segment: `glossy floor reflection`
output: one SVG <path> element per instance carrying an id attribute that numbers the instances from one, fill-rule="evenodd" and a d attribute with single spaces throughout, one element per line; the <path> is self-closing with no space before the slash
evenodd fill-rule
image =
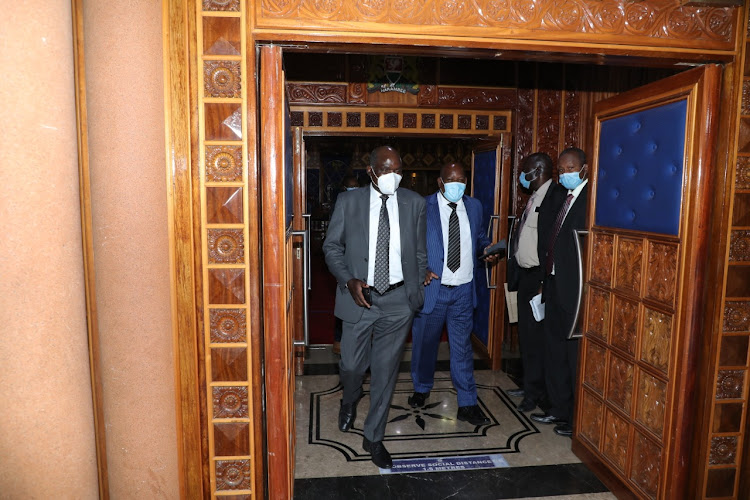
<path id="1" fill-rule="evenodd" d="M 362 449 L 362 427 L 369 403 L 367 379 L 364 386 L 365 395 L 358 405 L 358 415 L 353 429 L 345 434 L 337 429 L 337 418 L 341 393 L 337 372 L 337 359 L 328 348 L 310 350 L 306 365 L 306 375 L 297 379 L 296 398 L 297 425 L 295 499 L 454 499 L 491 500 L 505 498 L 561 498 L 602 500 L 615 498 L 570 451 L 571 439 L 554 435 L 553 426 L 539 425 L 514 408 L 520 398 L 511 398 L 504 391 L 518 387 L 504 372 L 491 372 L 479 359 L 475 365 L 479 404 L 490 420 L 488 425 L 474 426 L 456 419 L 456 397 L 450 379 L 447 348 L 442 346 L 434 390 L 422 408 L 412 409 L 406 400 L 413 390 L 409 372 L 409 348 L 405 351 L 398 382 L 394 394 L 384 441 L 396 464 L 403 460 L 427 457 L 432 463 L 438 458 L 496 456 L 496 468 L 391 474 L 379 470 Z"/>

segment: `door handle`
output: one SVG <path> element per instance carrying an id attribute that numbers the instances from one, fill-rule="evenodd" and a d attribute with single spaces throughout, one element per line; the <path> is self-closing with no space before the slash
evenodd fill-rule
<path id="1" fill-rule="evenodd" d="M 585 230 L 579 230 L 573 229 L 574 241 L 577 255 L 579 275 L 578 285 L 577 304 L 575 310 L 575 314 L 573 323 L 567 337 L 569 339 L 583 338 L 582 332 L 577 332 L 575 331 L 580 311 L 583 291 L 583 265 L 580 235 L 588 235 L 589 231 Z"/>
<path id="2" fill-rule="evenodd" d="M 513 245 L 513 233 L 515 226 L 516 221 L 518 220 L 516 216 L 512 215 L 508 215 L 508 220 L 510 221 L 509 226 L 508 242 L 506 252 L 508 259 L 512 256 L 508 253 L 512 251 Z"/>
<path id="3" fill-rule="evenodd" d="M 309 346 L 309 340 L 308 307 L 308 293 L 309 287 L 308 274 L 310 269 L 309 256 L 309 232 L 306 230 L 300 230 L 291 232 L 293 236 L 302 236 L 303 240 L 303 294 L 303 322 L 304 340 L 294 340 L 294 346 Z"/>
<path id="4" fill-rule="evenodd" d="M 492 238 L 493 220 L 499 220 L 499 215 L 491 215 L 490 220 L 488 225 L 487 236 L 492 242 Z M 489 267 L 485 264 L 485 272 L 486 278 L 487 288 L 491 290 L 493 289 L 497 289 L 497 284 L 491 285 L 490 282 L 490 274 Z"/>
<path id="5" fill-rule="evenodd" d="M 306 289 L 311 290 L 311 250 L 310 240 L 311 218 L 311 214 L 301 214 L 305 221 L 305 230 L 308 234 L 306 246 L 307 270 L 308 268 L 307 277 L 307 285 Z"/>

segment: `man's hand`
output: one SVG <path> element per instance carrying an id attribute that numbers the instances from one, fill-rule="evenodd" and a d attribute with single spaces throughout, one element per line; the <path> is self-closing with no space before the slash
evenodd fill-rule
<path id="1" fill-rule="evenodd" d="M 502 251 L 499 253 L 497 253 L 489 256 L 483 259 L 484 261 L 490 265 L 494 265 L 501 257 Z M 486 247 L 485 246 L 484 253 L 488 252 L 486 251 L 492 246 L 490 245 Z"/>
<path id="2" fill-rule="evenodd" d="M 354 302 L 359 306 L 368 308 L 372 307 L 366 302 L 362 293 L 362 288 L 370 288 L 365 281 L 354 278 L 347 282 L 346 286 L 352 296 Z"/>
<path id="3" fill-rule="evenodd" d="M 430 270 L 428 268 L 426 275 L 424 282 L 423 281 L 424 286 L 425 286 L 429 285 L 433 278 L 434 279 L 439 279 L 440 277 L 436 274 Z"/>

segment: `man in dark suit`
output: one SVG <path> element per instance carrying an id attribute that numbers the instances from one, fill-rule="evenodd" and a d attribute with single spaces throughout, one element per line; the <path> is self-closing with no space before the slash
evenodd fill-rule
<path id="1" fill-rule="evenodd" d="M 546 407 L 546 395 L 544 375 L 544 323 L 535 321 L 530 303 L 531 299 L 542 291 L 542 285 L 545 276 L 544 267 L 551 232 L 559 209 L 568 192 L 552 179 L 552 160 L 547 154 L 538 152 L 530 155 L 523 160 L 519 182 L 524 188 L 533 191 L 512 237 L 508 263 L 510 276 L 517 276 L 516 283 L 509 283 L 509 289 L 518 291 L 518 331 L 523 369 L 523 389 L 519 391 L 507 391 L 511 395 L 524 397 L 516 409 L 526 412 L 538 406 Z"/>
<path id="2" fill-rule="evenodd" d="M 453 385 L 457 393 L 458 407 L 457 419 L 476 425 L 488 424 L 489 420 L 477 405 L 477 394 L 473 371 L 473 353 L 470 336 L 473 328 L 473 313 L 477 303 L 476 278 L 484 267 L 478 258 L 490 243 L 482 227 L 482 206 L 478 200 L 464 195 L 467 180 L 463 167 L 455 162 L 442 166 L 438 183 L 439 191 L 427 197 L 427 241 L 428 275 L 426 279 L 425 302 L 423 308 L 415 317 L 412 329 L 412 345 L 411 372 L 415 392 L 409 399 L 410 406 L 423 407 L 433 385 L 436 360 L 443 326 L 447 325 L 450 354 L 450 368 Z M 497 259 L 496 255 L 486 259 L 493 262 Z"/>
<path id="3" fill-rule="evenodd" d="M 370 367 L 370 408 L 364 423 L 363 449 L 371 454 L 373 462 L 381 468 L 391 468 L 391 456 L 382 443 L 403 348 L 414 314 L 424 303 L 424 281 L 427 263 L 425 238 L 426 224 L 424 199 L 413 191 L 398 187 L 402 172 L 400 155 L 390 146 L 381 146 L 372 151 L 368 171 L 373 185 L 339 194 L 323 247 L 327 265 L 338 282 L 334 314 L 343 320 L 343 334 L 341 344 L 340 376 L 343 392 L 338 423 L 341 431 L 348 431 L 355 421 L 357 404 L 362 395 L 362 380 Z"/>
<path id="4" fill-rule="evenodd" d="M 551 235 L 546 262 L 546 276 L 544 285 L 545 313 L 544 327 L 545 333 L 545 377 L 550 406 L 548 412 L 530 415 L 532 419 L 541 423 L 556 424 L 555 433 L 565 436 L 572 435 L 573 412 L 579 341 L 568 340 L 567 336 L 573 325 L 576 313 L 579 276 L 579 264 L 575 246 L 573 229 L 583 230 L 586 226 L 588 170 L 585 153 L 577 148 L 568 148 L 562 152 L 558 160 L 559 182 L 569 192 L 557 215 Z"/>

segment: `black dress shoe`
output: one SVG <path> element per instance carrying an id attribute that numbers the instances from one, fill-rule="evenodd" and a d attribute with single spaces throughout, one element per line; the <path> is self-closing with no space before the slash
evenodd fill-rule
<path id="1" fill-rule="evenodd" d="M 507 390 L 505 391 L 508 396 L 513 397 L 523 397 L 525 396 L 525 392 L 523 389 L 519 388 L 520 389 L 515 389 Z"/>
<path id="2" fill-rule="evenodd" d="M 423 407 L 427 398 L 429 397 L 429 392 L 426 393 L 414 392 L 413 395 L 408 398 L 409 405 L 413 408 Z"/>
<path id="3" fill-rule="evenodd" d="M 371 454 L 371 459 L 374 464 L 380 468 L 387 469 L 392 469 L 392 458 L 390 454 L 384 446 L 381 441 L 371 442 L 365 437 L 363 439 L 363 449 L 367 452 Z"/>
<path id="4" fill-rule="evenodd" d="M 563 436 L 570 437 L 572 436 L 573 430 L 571 426 L 566 423 L 562 423 L 554 427 L 554 432 L 559 435 Z"/>
<path id="5" fill-rule="evenodd" d="M 553 415 L 545 413 L 536 413 L 531 415 L 531 419 L 537 422 L 547 424 L 560 424 L 567 423 L 566 419 L 559 418 Z"/>
<path id="6" fill-rule="evenodd" d="M 356 419 L 356 410 L 357 402 L 350 404 L 344 404 L 342 399 L 341 403 L 338 420 L 338 424 L 340 431 L 345 432 L 349 431 L 352 427 Z"/>
<path id="7" fill-rule="evenodd" d="M 519 403 L 516 407 L 517 410 L 523 412 L 527 412 L 532 410 L 536 408 L 536 404 L 533 400 L 526 398 L 524 398 L 521 403 Z"/>
<path id="8" fill-rule="evenodd" d="M 482 425 L 489 424 L 490 420 L 485 416 L 477 404 L 472 406 L 459 407 L 457 415 L 458 420 L 465 421 L 473 425 Z"/>

